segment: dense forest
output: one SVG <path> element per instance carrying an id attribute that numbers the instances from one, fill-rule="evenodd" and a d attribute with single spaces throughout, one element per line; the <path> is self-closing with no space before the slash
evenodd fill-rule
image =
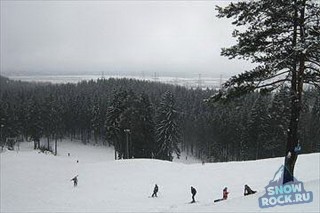
<path id="1" fill-rule="evenodd" d="M 277 91 L 269 94 L 262 94 L 254 92 L 225 103 L 209 104 L 206 100 L 217 92 L 213 90 L 188 89 L 183 87 L 153 82 L 130 79 L 102 79 L 81 82 L 76 84 L 69 83 L 65 84 L 31 83 L 11 80 L 1 76 L 0 80 L 1 86 L 0 95 L 1 145 L 12 146 L 16 139 L 21 140 L 34 141 L 35 149 L 44 148 L 56 151 L 53 147 L 59 139 L 66 138 L 73 140 L 80 140 L 84 143 L 102 144 L 108 146 L 115 146 L 115 159 L 130 158 L 153 158 L 171 160 L 182 151 L 208 162 L 239 160 L 251 160 L 272 157 L 283 156 L 285 152 L 286 138 L 289 119 L 289 113 L 290 93 L 288 88 L 284 86 Z M 306 89 L 303 95 L 304 103 L 299 129 L 301 153 L 320 152 L 320 91 L 311 87 Z M 47 143 L 43 145 L 38 141 L 45 138 Z"/>

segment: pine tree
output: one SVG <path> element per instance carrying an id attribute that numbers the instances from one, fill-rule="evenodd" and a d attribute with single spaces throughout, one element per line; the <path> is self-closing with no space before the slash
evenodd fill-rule
<path id="1" fill-rule="evenodd" d="M 152 158 L 153 156 L 154 147 L 155 135 L 154 131 L 155 127 L 153 115 L 153 108 L 149 100 L 149 97 L 145 94 L 141 94 L 135 102 L 133 113 L 131 115 L 131 121 L 132 119 L 130 130 L 131 128 L 131 140 L 132 156 L 135 158 Z"/>
<path id="2" fill-rule="evenodd" d="M 114 97 L 110 107 L 109 105 L 107 110 L 106 121 L 106 130 L 107 138 L 110 142 L 110 144 L 113 144 L 115 148 L 115 159 L 119 158 L 123 158 L 124 154 L 123 140 L 124 140 L 123 132 L 124 130 L 120 122 L 124 112 L 126 109 L 126 105 L 125 101 L 127 98 L 127 92 L 125 91 L 118 91 L 120 92 L 114 94 Z"/>
<path id="3" fill-rule="evenodd" d="M 264 92 L 272 91 L 286 84 L 290 85 L 290 122 L 288 127 L 287 138 L 284 179 L 284 183 L 288 182 L 293 180 L 295 163 L 297 159 L 297 154 L 293 151 L 299 142 L 298 128 L 302 105 L 302 94 L 304 82 L 318 87 L 320 80 L 320 66 L 319 62 L 320 54 L 320 8 L 319 4 L 312 0 L 295 0 L 291 1 L 283 0 L 261 0 L 257 1 L 249 1 L 233 3 L 224 8 L 217 7 L 219 17 L 235 18 L 232 24 L 241 28 L 234 30 L 233 35 L 237 40 L 237 44 L 229 48 L 222 49 L 222 55 L 232 59 L 237 57 L 249 60 L 259 65 L 250 71 L 245 72 L 232 78 L 224 84 L 224 90 L 212 98 L 212 101 L 220 100 L 224 100 L 257 90 Z"/>
<path id="4" fill-rule="evenodd" d="M 91 129 L 93 130 L 94 138 L 95 143 L 97 143 L 99 135 L 101 135 L 101 129 L 100 129 L 103 123 L 102 109 L 100 107 L 99 98 L 96 96 L 95 96 L 93 105 L 91 108 L 90 123 L 91 121 Z"/>
<path id="5" fill-rule="evenodd" d="M 254 97 L 255 97 L 254 103 L 250 110 L 250 114 L 248 116 L 248 120 L 246 124 L 246 128 L 244 129 L 245 133 L 245 142 L 247 151 L 246 152 L 247 159 L 253 160 L 254 159 L 259 159 L 265 156 L 264 151 L 262 147 L 264 147 L 267 140 L 270 129 L 268 118 L 268 96 L 262 96 L 256 93 Z"/>
<path id="6" fill-rule="evenodd" d="M 55 144 L 54 153 L 56 155 L 57 155 L 58 143 L 58 139 L 63 137 L 63 131 L 65 128 L 62 116 L 64 115 L 64 109 L 62 100 L 56 96 L 54 99 L 52 110 L 52 121 L 51 119 L 53 129 L 52 131 L 52 135 L 55 141 L 54 146 Z"/>
<path id="7" fill-rule="evenodd" d="M 42 137 L 43 133 L 43 123 L 41 115 L 40 106 L 37 100 L 34 98 L 30 104 L 30 105 L 28 108 L 28 120 L 27 120 L 29 124 L 28 132 L 28 136 L 30 136 L 30 139 L 34 141 L 34 149 L 39 149 L 40 147 L 40 138 Z"/>
<path id="8" fill-rule="evenodd" d="M 283 86 L 278 92 L 274 94 L 270 109 L 269 110 L 269 114 L 270 134 L 265 145 L 265 149 L 267 153 L 267 156 L 278 157 L 282 156 L 285 150 L 285 141 L 287 132 L 287 128 L 289 123 L 290 117 L 290 90 L 287 86 Z"/>
<path id="9" fill-rule="evenodd" d="M 173 159 L 173 153 L 174 151 L 179 158 L 180 155 L 180 150 L 178 146 L 181 140 L 181 135 L 179 123 L 179 115 L 175 107 L 175 100 L 171 92 L 167 91 L 162 97 L 160 104 L 160 106 L 157 111 L 156 123 L 156 151 L 155 153 L 157 158 L 172 161 Z"/>
<path id="10" fill-rule="evenodd" d="M 147 95 L 143 94 L 137 97 L 133 91 L 121 91 L 116 93 L 110 107 L 108 109 L 106 122 L 108 139 L 111 140 L 115 147 L 116 152 L 118 152 L 118 158 L 151 158 L 152 156 L 154 145 L 154 131 L 153 110 L 151 104 Z"/>

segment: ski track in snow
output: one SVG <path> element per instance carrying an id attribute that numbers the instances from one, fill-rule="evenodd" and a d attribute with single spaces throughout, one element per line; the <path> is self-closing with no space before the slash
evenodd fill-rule
<path id="1" fill-rule="evenodd" d="M 1 166 L 1 183 L 0 212 L 319 212 L 319 169 L 320 153 L 299 156 L 295 170 L 296 178 L 305 183 L 305 190 L 313 192 L 313 202 L 306 204 L 279 206 L 260 210 L 257 199 L 264 194 L 266 186 L 283 163 L 283 158 L 277 158 L 254 161 L 219 163 L 207 163 L 202 165 L 200 161 L 190 157 L 186 161 L 185 156 L 172 162 L 148 159 L 114 160 L 114 150 L 110 147 L 87 145 L 75 142 L 61 141 L 58 147 L 58 156 L 47 154 L 39 153 L 33 149 L 33 143 L 20 143 L 20 151 L 6 151 L 0 154 Z M 230 192 L 228 200 L 213 204 L 213 200 L 222 198 L 222 190 L 226 185 Z M 243 188 L 246 183 L 259 193 L 249 196 L 243 197 Z M 197 188 L 196 203 L 190 205 L 191 197 L 190 186 Z M 159 188 L 158 198 L 150 198 L 153 190 L 154 184 L 158 184 Z M 75 175 L 79 175 L 78 187 L 74 188 L 71 180 Z"/>

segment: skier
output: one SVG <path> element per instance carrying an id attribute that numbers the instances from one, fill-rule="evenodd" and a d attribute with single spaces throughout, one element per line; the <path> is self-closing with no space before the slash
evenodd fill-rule
<path id="1" fill-rule="evenodd" d="M 192 199 L 191 203 L 194 203 L 195 201 L 195 199 L 194 198 L 197 192 L 195 188 L 191 186 Z"/>
<path id="2" fill-rule="evenodd" d="M 214 202 L 217 202 L 222 201 L 227 199 L 228 197 L 229 191 L 228 193 L 227 188 L 226 186 L 223 190 L 223 198 L 221 199 L 214 200 Z"/>
<path id="3" fill-rule="evenodd" d="M 228 197 L 229 191 L 228 193 L 227 188 L 226 186 L 223 190 L 223 200 L 226 200 Z"/>
<path id="4" fill-rule="evenodd" d="M 256 192 L 257 191 L 253 191 L 248 185 L 245 185 L 244 188 L 244 196 L 250 195 L 251 194 L 255 194 Z"/>
<path id="5" fill-rule="evenodd" d="M 152 197 L 157 197 L 158 187 L 156 183 L 153 191 Z"/>
<path id="6" fill-rule="evenodd" d="M 76 176 L 69 181 L 73 181 L 74 183 L 74 187 L 76 187 L 78 183 L 78 180 L 77 176 L 79 175 Z"/>

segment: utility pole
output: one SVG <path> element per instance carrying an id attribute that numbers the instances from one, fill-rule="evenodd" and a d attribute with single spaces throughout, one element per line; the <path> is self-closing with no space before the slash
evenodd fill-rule
<path id="1" fill-rule="evenodd" d="M 126 159 L 129 159 L 129 139 L 130 129 L 125 129 L 124 131 L 126 134 Z"/>

